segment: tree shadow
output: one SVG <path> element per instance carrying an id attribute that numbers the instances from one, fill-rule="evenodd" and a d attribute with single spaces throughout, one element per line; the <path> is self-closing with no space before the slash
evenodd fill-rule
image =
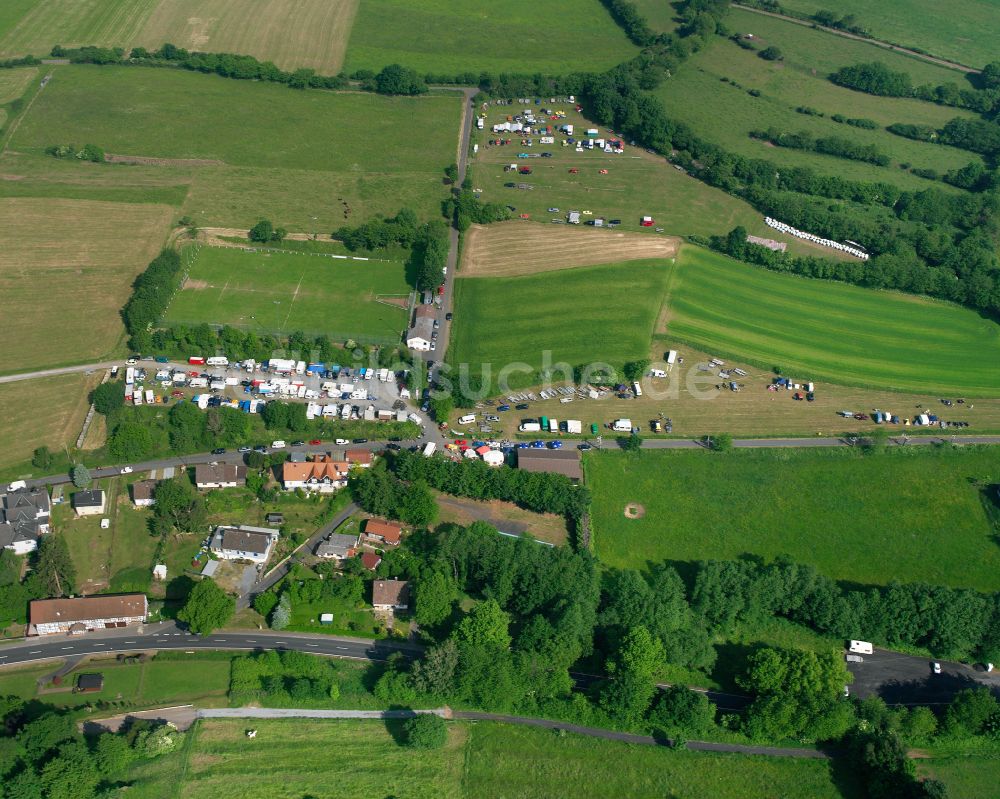
<path id="1" fill-rule="evenodd" d="M 384 722 L 387 731 L 397 745 L 403 747 L 408 746 L 409 740 L 405 727 L 408 718 L 385 718 Z M 411 717 L 415 714 L 411 707 L 400 705 L 390 705 L 388 709 L 392 711 L 401 711 L 410 713 Z"/>

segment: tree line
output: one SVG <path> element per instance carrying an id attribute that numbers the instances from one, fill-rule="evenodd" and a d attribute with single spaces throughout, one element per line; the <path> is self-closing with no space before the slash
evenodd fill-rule
<path id="1" fill-rule="evenodd" d="M 181 262 L 179 254 L 175 250 L 164 249 L 134 281 L 132 294 L 122 310 L 122 318 L 130 338 L 130 346 L 137 351 L 143 349 L 143 344 L 148 344 L 151 331 L 157 325 L 174 293 L 178 289 L 181 272 Z"/>
<path id="2" fill-rule="evenodd" d="M 772 127 L 765 130 L 752 130 L 749 137 L 769 142 L 776 146 L 815 152 L 874 164 L 880 166 L 888 166 L 891 159 L 872 144 L 861 144 L 852 140 L 834 136 L 814 137 L 808 132 L 802 131 L 795 133 L 781 131 Z"/>

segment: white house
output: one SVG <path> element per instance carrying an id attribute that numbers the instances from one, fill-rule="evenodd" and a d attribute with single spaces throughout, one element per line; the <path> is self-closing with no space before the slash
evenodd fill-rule
<path id="1" fill-rule="evenodd" d="M 249 526 L 230 527 L 221 526 L 216 529 L 210 545 L 210 550 L 216 557 L 226 560 L 245 560 L 260 564 L 266 563 L 280 532 L 272 528 L 261 528 Z"/>
<path id="2" fill-rule="evenodd" d="M 72 499 L 72 505 L 75 511 L 78 516 L 99 515 L 104 514 L 106 505 L 106 496 L 104 491 L 100 489 L 79 491 L 73 494 Z"/>

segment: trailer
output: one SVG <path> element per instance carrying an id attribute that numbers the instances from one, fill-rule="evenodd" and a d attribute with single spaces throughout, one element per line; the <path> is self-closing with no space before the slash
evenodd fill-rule
<path id="1" fill-rule="evenodd" d="M 429 442 L 425 444 L 422 453 L 423 457 L 431 457 L 435 453 L 436 449 L 436 444 L 433 442 Z"/>
<path id="2" fill-rule="evenodd" d="M 228 358 L 221 356 L 214 356 L 208 358 L 206 362 L 208 366 L 223 367 L 228 366 L 229 364 Z"/>
<path id="3" fill-rule="evenodd" d="M 678 352 L 674 350 L 670 350 L 667 355 L 666 364 L 671 367 L 677 363 L 678 357 Z"/>

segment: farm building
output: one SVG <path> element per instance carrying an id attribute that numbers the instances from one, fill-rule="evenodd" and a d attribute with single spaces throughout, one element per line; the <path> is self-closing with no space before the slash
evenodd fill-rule
<path id="1" fill-rule="evenodd" d="M 153 480 L 143 480 L 132 484 L 131 489 L 133 503 L 137 507 L 146 507 L 151 506 L 155 503 L 154 492 L 157 481 Z"/>
<path id="2" fill-rule="evenodd" d="M 365 521 L 364 532 L 365 537 L 385 544 L 394 546 L 400 544 L 402 527 L 399 523 L 375 518 L 371 518 Z"/>
<path id="3" fill-rule="evenodd" d="M 116 595 L 99 595 L 84 597 L 33 600 L 30 604 L 28 635 L 44 635 L 64 633 L 75 634 L 110 628 L 118 628 L 143 623 L 149 610 L 145 594 L 133 593 Z"/>
<path id="4" fill-rule="evenodd" d="M 555 473 L 562 474 L 577 482 L 583 479 L 582 469 L 578 452 L 574 450 L 552 449 L 538 449 L 530 448 L 517 450 L 517 464 L 518 468 L 525 471 Z"/>
<path id="5" fill-rule="evenodd" d="M 72 505 L 75 511 L 78 516 L 99 515 L 105 513 L 106 501 L 106 497 L 105 492 L 101 489 L 94 489 L 92 490 L 79 491 L 73 494 L 72 499 Z"/>
<path id="6" fill-rule="evenodd" d="M 18 555 L 26 554 L 36 549 L 40 535 L 49 532 L 51 504 L 48 492 L 44 489 L 19 489 L 0 494 L 0 547 L 13 550 Z"/>
<path id="7" fill-rule="evenodd" d="M 281 481 L 286 491 L 292 491 L 298 488 L 308 492 L 331 493 L 346 486 L 350 464 L 346 461 L 334 461 L 330 455 L 317 455 L 314 460 L 300 463 L 288 461 L 283 464 Z"/>
<path id="8" fill-rule="evenodd" d="M 408 581 L 392 580 L 374 580 L 372 590 L 372 603 L 375 610 L 407 610 L 409 601 L 409 585 Z"/>
<path id="9" fill-rule="evenodd" d="M 413 324 L 407 336 L 407 347 L 412 350 L 423 351 L 431 350 L 435 306 L 426 304 L 416 307 Z"/>
<path id="10" fill-rule="evenodd" d="M 359 543 L 359 536 L 333 533 L 318 544 L 315 553 L 320 558 L 336 560 L 338 562 L 354 556 L 357 547 Z"/>
<path id="11" fill-rule="evenodd" d="M 279 535 L 279 531 L 272 528 L 261 528 L 249 526 L 230 527 L 222 525 L 215 530 L 209 549 L 216 557 L 226 560 L 247 560 L 256 563 L 265 563 L 270 555 L 271 550 Z"/>
<path id="12" fill-rule="evenodd" d="M 235 487 L 245 484 L 247 471 L 246 467 L 241 464 L 219 464 L 215 465 L 202 464 L 195 466 L 195 482 L 198 489 L 226 488 Z"/>

